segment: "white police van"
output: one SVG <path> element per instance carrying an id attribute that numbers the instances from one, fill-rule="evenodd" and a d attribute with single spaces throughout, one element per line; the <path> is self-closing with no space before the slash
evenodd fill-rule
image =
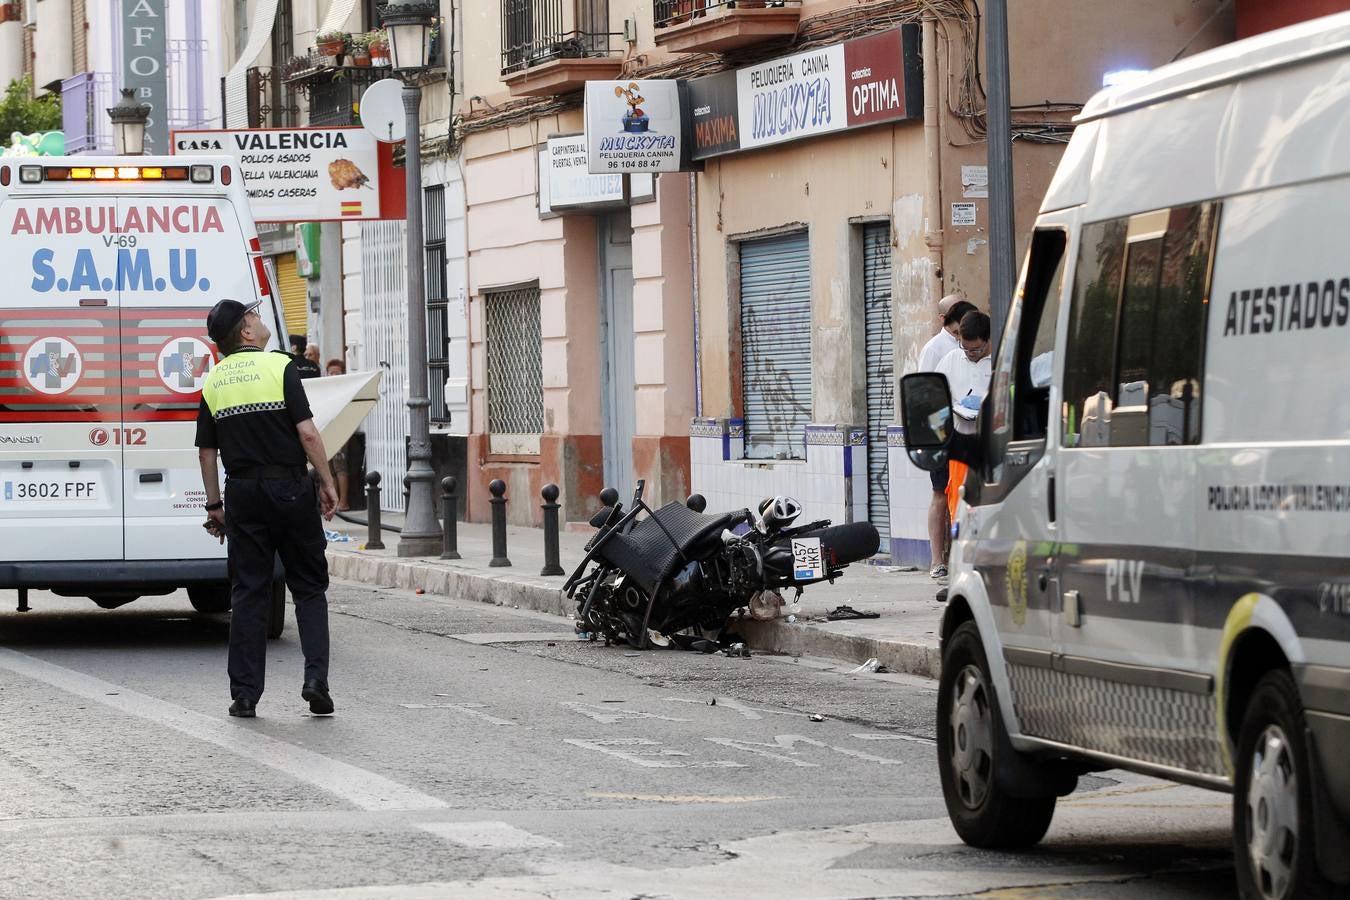
<path id="1" fill-rule="evenodd" d="M 278 303 L 264 271 L 260 246 L 239 171 L 228 157 L 0 158 L 0 261 L 5 284 L 0 296 L 0 588 L 18 589 L 22 611 L 30 588 L 90 598 L 104 608 L 186 587 L 193 607 L 203 612 L 229 609 L 225 549 L 202 530 L 204 495 L 193 437 L 201 386 L 218 352 L 205 333 L 205 313 L 221 297 L 262 302 L 259 309 L 274 336 L 286 334 Z M 284 621 L 284 582 L 276 581 L 270 636 L 280 636 Z"/>
<path id="2" fill-rule="evenodd" d="M 947 388 L 941 375 L 908 375 L 901 387 L 909 455 L 923 468 L 951 454 L 974 462 L 954 529 L 938 715 L 939 755 L 948 813 L 961 837 L 977 846 L 1026 847 L 1045 835 L 1057 801 L 1086 770 L 1120 767 L 1234 794 L 1233 843 L 1242 894 L 1265 898 L 1347 896 L 1350 872 L 1350 368 L 1350 13 L 1247 39 L 1157 70 L 1137 83 L 1099 93 L 1085 108 L 1041 209 L 995 362 L 978 438 L 953 437 Z"/>

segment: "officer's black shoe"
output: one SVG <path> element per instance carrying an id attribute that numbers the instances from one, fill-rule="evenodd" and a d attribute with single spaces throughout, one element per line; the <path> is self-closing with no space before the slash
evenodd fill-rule
<path id="1" fill-rule="evenodd" d="M 327 683 L 317 680 L 309 680 L 304 683 L 301 694 L 302 698 L 309 702 L 311 713 L 318 715 L 328 715 L 334 713 L 334 705 L 328 691 Z"/>
<path id="2" fill-rule="evenodd" d="M 245 698 L 238 698 L 234 700 L 229 709 L 229 716 L 236 717 L 251 718 L 256 716 L 256 702 Z"/>

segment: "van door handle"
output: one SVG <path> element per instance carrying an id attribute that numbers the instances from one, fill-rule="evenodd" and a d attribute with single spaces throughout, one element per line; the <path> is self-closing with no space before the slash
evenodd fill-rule
<path id="1" fill-rule="evenodd" d="M 1048 487 L 1047 502 L 1049 522 L 1056 522 L 1056 502 L 1055 495 L 1056 481 L 1055 476 L 1052 472 L 1048 477 L 1047 483 Z"/>
<path id="2" fill-rule="evenodd" d="M 156 472 L 154 473 L 139 473 L 139 482 L 143 484 L 152 483 L 161 483 L 163 480 L 163 473 Z"/>

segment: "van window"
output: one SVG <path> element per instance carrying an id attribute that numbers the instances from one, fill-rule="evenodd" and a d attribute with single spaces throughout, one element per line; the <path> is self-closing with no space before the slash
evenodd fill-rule
<path id="1" fill-rule="evenodd" d="M 1034 231 L 1022 280 L 1014 297 L 993 367 L 991 391 L 986 402 L 985 486 L 974 502 L 993 503 L 1005 496 L 1043 455 L 1050 417 L 1049 388 L 1053 367 L 1056 321 L 1058 317 L 1067 235 L 1061 228 L 1044 228 Z M 1005 467 L 1010 443 L 1014 441 L 1022 442 L 1015 466 Z"/>
<path id="2" fill-rule="evenodd" d="M 1042 439 L 1046 436 L 1049 416 L 1049 389 L 1054 362 L 1054 347 L 1067 239 L 1061 229 L 1039 229 L 1033 234 L 1022 284 L 1014 301 L 994 365 L 991 395 L 992 432 L 996 443 L 990 458 L 996 460 L 1007 441 Z"/>
<path id="3" fill-rule="evenodd" d="M 1065 447 L 1182 445 L 1198 443 L 1206 297 L 1219 204 L 1207 203 L 1156 211 L 1084 226 L 1068 337 L 1063 417 Z"/>

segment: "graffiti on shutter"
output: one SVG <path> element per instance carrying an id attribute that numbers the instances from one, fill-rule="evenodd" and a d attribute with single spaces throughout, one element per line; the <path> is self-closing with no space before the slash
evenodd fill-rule
<path id="1" fill-rule="evenodd" d="M 863 272 L 864 282 L 866 382 L 868 430 L 868 517 L 885 539 L 889 533 L 889 492 L 887 427 L 895 418 L 895 396 L 894 351 L 892 319 L 891 264 L 890 228 L 888 223 L 866 225 L 863 230 Z"/>
<path id="2" fill-rule="evenodd" d="M 810 421 L 812 400 L 810 254 L 806 231 L 784 236 L 744 242 L 740 245 L 740 279 L 743 410 L 747 458 L 772 459 L 805 459 L 805 425 Z"/>

